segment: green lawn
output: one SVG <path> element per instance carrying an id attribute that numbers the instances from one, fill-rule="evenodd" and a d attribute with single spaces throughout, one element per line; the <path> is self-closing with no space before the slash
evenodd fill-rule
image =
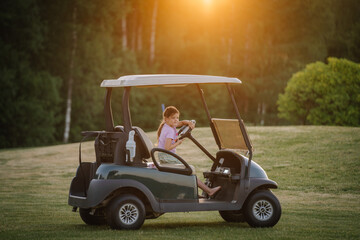
<path id="1" fill-rule="evenodd" d="M 282 217 L 275 227 L 267 229 L 252 229 L 245 223 L 237 224 L 224 222 L 217 212 L 169 213 L 153 220 L 147 220 L 139 231 L 115 231 L 106 226 L 93 227 L 85 225 L 80 218 L 78 213 L 73 213 L 67 203 L 68 188 L 78 165 L 78 144 L 73 144 L 27 149 L 5 150 L 0 151 L 0 239 L 360 239 L 360 128 L 308 126 L 299 126 L 295 127 L 249 127 L 248 131 L 255 149 L 254 160 L 266 170 L 269 178 L 277 182 L 280 188 L 273 191 L 282 204 Z M 178 153 L 196 167 L 198 177 L 210 167 L 211 161 L 192 144 L 190 140 L 186 140 L 178 149 Z M 217 150 L 209 128 L 196 128 L 193 132 L 194 137 L 214 154 Z M 83 145 L 83 160 L 94 161 L 93 142 L 88 142 Z M 148 134 L 155 141 L 155 133 Z"/>

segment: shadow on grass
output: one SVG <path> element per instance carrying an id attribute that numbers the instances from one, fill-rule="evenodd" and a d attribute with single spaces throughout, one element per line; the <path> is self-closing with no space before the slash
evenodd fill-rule
<path id="1" fill-rule="evenodd" d="M 195 235 L 204 234 L 205 239 L 213 238 L 213 237 L 225 232 L 228 236 L 232 236 L 232 234 L 243 230 L 246 232 L 251 228 L 245 223 L 210 222 L 187 222 L 157 223 L 145 223 L 141 229 L 129 231 L 123 230 L 112 230 L 108 225 L 94 226 L 74 223 L 54 224 L 43 224 L 30 229 L 25 229 L 21 231 L 16 230 L 2 231 L 0 229 L 0 239 L 30 239 L 84 239 L 141 239 L 146 236 L 150 239 L 167 239 L 171 238 L 176 239 L 190 239 Z"/>
<path id="2" fill-rule="evenodd" d="M 216 230 L 222 229 L 225 227 L 229 229 L 234 228 L 235 229 L 241 228 L 248 229 L 251 227 L 246 223 L 239 223 L 217 222 L 187 222 L 157 223 L 145 223 L 141 228 L 142 231 L 151 231 L 163 229 L 163 230 L 178 229 L 185 229 L 189 230 L 193 229 L 193 230 L 201 228 L 210 228 Z M 102 225 L 98 226 L 94 225 L 78 224 L 65 224 L 56 228 L 64 230 L 88 231 L 92 231 L 113 230 L 107 225 Z"/>
<path id="3" fill-rule="evenodd" d="M 225 227 L 230 228 L 240 228 L 238 227 L 245 228 L 250 228 L 248 224 L 246 223 L 238 223 L 218 222 L 181 222 L 175 223 L 177 222 L 173 222 L 171 223 L 149 223 L 145 225 L 141 228 L 142 230 L 159 229 L 171 229 L 188 228 L 186 229 L 193 228 L 201 228 L 205 227 L 215 229 L 221 229 Z"/>

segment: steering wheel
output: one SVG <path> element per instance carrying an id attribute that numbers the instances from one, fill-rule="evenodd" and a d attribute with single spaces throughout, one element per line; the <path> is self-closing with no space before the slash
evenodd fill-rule
<path id="1" fill-rule="evenodd" d="M 189 136 L 189 135 L 192 130 L 190 127 L 191 126 L 185 125 L 183 126 L 179 129 L 179 130 L 177 134 L 178 135 L 178 139 L 180 140 L 188 136 Z M 196 122 L 195 120 L 191 120 L 191 121 L 195 126 Z"/>

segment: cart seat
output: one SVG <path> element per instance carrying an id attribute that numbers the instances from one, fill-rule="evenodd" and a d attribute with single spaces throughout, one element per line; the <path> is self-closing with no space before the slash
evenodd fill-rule
<path id="1" fill-rule="evenodd" d="M 142 161 L 142 159 L 147 159 L 151 157 L 151 151 L 154 147 L 153 143 L 151 141 L 147 135 L 141 128 L 134 126 L 133 125 L 133 129 L 135 132 L 136 152 L 136 158 Z"/>

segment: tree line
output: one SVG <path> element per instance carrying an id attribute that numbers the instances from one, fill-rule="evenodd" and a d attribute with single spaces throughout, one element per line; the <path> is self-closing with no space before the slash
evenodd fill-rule
<path id="1" fill-rule="evenodd" d="M 103 79 L 114 79 L 126 74 L 171 73 L 204 74 L 237 77 L 243 81 L 242 85 L 235 88 L 236 99 L 246 122 L 257 125 L 270 125 L 287 123 L 277 117 L 277 101 L 279 94 L 283 92 L 290 77 L 310 62 L 325 61 L 330 56 L 348 59 L 360 63 L 360 6 L 356 0 L 293 1 L 283 0 L 254 1 L 238 0 L 209 1 L 127 0 L 57 1 L 39 0 L 2 0 L 0 4 L 0 35 L 1 113 L 0 148 L 43 145 L 79 140 L 81 131 L 104 129 L 103 109 L 104 89 L 98 88 Z M 197 98 L 197 90 L 187 87 L 172 89 L 155 88 L 148 90 L 136 89 L 132 92 L 131 107 L 134 125 L 142 126 L 147 130 L 155 130 L 161 118 L 161 104 L 177 106 L 181 112 L 181 118 L 197 119 L 199 127 L 206 123 L 206 117 Z M 216 117 L 231 117 L 229 99 L 217 87 L 205 86 L 204 90 L 212 115 Z M 114 91 L 113 102 L 115 123 L 121 125 L 120 105 L 122 91 Z"/>

